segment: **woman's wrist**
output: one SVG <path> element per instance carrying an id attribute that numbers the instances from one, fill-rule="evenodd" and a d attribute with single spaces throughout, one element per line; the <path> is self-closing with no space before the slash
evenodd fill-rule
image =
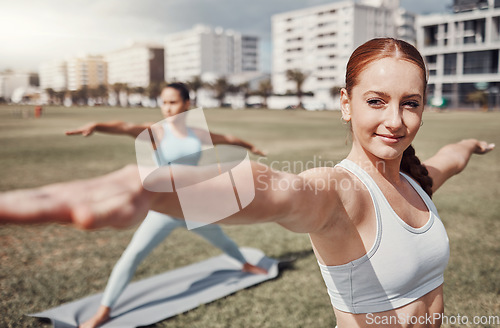
<path id="1" fill-rule="evenodd" d="M 469 138 L 470 139 L 465 139 L 461 140 L 458 144 L 462 147 L 464 148 L 471 153 L 473 153 L 478 146 L 479 142 L 477 139 Z"/>

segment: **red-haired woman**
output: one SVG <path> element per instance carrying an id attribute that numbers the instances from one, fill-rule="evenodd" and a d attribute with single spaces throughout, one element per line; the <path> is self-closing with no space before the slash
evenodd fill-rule
<path id="1" fill-rule="evenodd" d="M 247 224 L 266 222 L 275 222 L 292 231 L 309 234 L 340 328 L 385 326 L 383 327 L 411 327 L 416 319 L 419 327 L 440 327 L 443 310 L 443 273 L 448 262 L 449 250 L 447 234 L 430 197 L 449 178 L 463 170 L 472 154 L 485 154 L 495 146 L 472 138 L 442 147 L 433 157 L 420 164 L 411 145 L 421 125 L 424 107 L 427 80 L 424 62 L 418 51 L 406 42 L 388 38 L 369 40 L 355 50 L 347 65 L 346 86 L 341 92 L 342 118 L 350 124 L 353 142 L 349 156 L 333 168 L 315 168 L 296 175 L 275 171 L 260 163 L 252 163 L 256 193 L 252 203 L 239 212 L 218 223 Z M 136 215 L 121 209 L 112 196 L 95 203 L 79 195 L 81 191 L 97 187 L 69 183 L 61 186 L 50 186 L 34 191 L 8 193 L 0 197 L 0 203 L 5 204 L 10 200 L 20 199 L 31 207 L 23 213 L 14 208 L 0 210 L 0 218 L 43 222 L 49 212 L 54 218 L 85 227 L 113 225 L 142 216 L 143 209 L 135 205 Z M 101 193 L 111 186 L 126 181 L 127 198 L 119 201 L 126 204 L 146 204 L 148 208 L 182 218 L 182 212 L 174 194 L 154 194 L 141 189 L 136 167 L 129 167 L 92 181 L 99 182 Z M 69 201 L 59 198 L 60 188 L 76 196 Z M 52 201 L 52 207 L 41 206 Z M 113 213 L 113 218 L 106 214 L 110 209 Z M 215 184 L 210 192 L 218 192 Z M 36 202 L 42 196 L 43 202 Z"/>

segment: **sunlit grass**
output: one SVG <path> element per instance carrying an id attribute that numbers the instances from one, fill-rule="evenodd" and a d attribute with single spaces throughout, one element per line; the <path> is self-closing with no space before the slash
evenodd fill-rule
<path id="1" fill-rule="evenodd" d="M 0 226 L 0 327 L 38 327 L 46 325 L 23 314 L 41 311 L 103 290 L 112 267 L 128 243 L 135 229 L 86 232 L 58 225 L 23 226 Z M 133 138 L 104 135 L 96 135 L 91 137 L 65 136 L 64 131 L 91 121 L 121 120 L 139 122 L 160 121 L 159 111 L 152 109 L 68 108 L 45 107 L 42 118 L 21 118 L 21 108 L 3 105 L 0 110 L 0 190 L 34 187 L 54 182 L 100 175 L 135 161 Z M 500 149 L 484 157 L 474 156 L 464 173 L 452 179 L 433 197 L 450 236 L 451 258 L 445 277 L 445 310 L 447 315 L 500 315 L 500 240 L 497 235 L 500 231 L 500 164 Z M 240 292 L 158 324 L 157 327 L 334 327 L 334 316 L 307 235 L 291 233 L 274 224 L 250 226 L 227 226 L 223 229 L 241 245 L 260 248 L 272 257 L 297 256 L 294 269 L 286 271 L 277 279 Z M 206 110 L 209 129 L 215 132 L 233 134 L 250 141 L 270 153 L 264 162 L 278 168 L 287 168 L 287 161 L 310 166 L 326 161 L 337 162 L 347 155 L 350 146 L 346 143 L 348 128 L 342 124 L 338 112 Z M 470 137 L 484 138 L 500 146 L 500 113 L 425 113 L 423 128 L 414 143 L 418 154 L 425 159 L 447 143 Z M 135 279 L 140 279 L 219 254 L 219 250 L 211 247 L 189 231 L 177 230 L 155 250 L 138 269 Z"/>

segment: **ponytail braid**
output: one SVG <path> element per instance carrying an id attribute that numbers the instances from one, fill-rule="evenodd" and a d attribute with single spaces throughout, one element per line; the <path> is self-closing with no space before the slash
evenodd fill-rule
<path id="1" fill-rule="evenodd" d="M 405 173 L 409 175 L 418 182 L 425 192 L 432 198 L 432 187 L 433 183 L 432 178 L 428 175 L 428 171 L 425 166 L 421 164 L 420 160 L 418 158 L 415 154 L 415 150 L 411 144 L 404 152 L 403 155 L 400 166 L 400 170 Z"/>

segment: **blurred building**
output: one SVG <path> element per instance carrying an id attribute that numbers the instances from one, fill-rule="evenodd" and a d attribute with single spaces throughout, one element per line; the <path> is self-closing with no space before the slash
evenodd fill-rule
<path id="1" fill-rule="evenodd" d="M 26 90 L 33 86 L 37 86 L 38 78 L 37 74 L 32 73 L 9 71 L 0 72 L 0 98 L 3 98 L 3 100 L 8 102 L 12 101 L 13 96 L 17 90 Z"/>
<path id="2" fill-rule="evenodd" d="M 417 17 L 417 31 L 418 47 L 427 62 L 429 73 L 428 97 L 437 107 L 445 102 L 454 107 L 470 106 L 469 95 L 477 91 L 486 93 L 491 106 L 499 106 L 500 70 L 500 0 L 474 1 L 456 0 L 453 7 L 455 12 L 451 14 L 437 14 Z"/>
<path id="3" fill-rule="evenodd" d="M 247 71 L 248 72 L 237 73 L 239 74 L 233 74 L 229 76 L 228 80 L 231 84 L 236 86 L 241 85 L 247 84 L 249 91 L 255 91 L 259 89 L 259 85 L 262 81 L 269 80 L 271 77 L 269 73 L 259 72 L 261 71 L 255 71 L 251 72 Z"/>
<path id="4" fill-rule="evenodd" d="M 43 62 L 39 67 L 39 78 L 40 86 L 41 90 L 52 89 L 55 91 L 60 91 L 67 90 L 67 66 L 66 61 L 58 60 L 52 60 L 54 61 Z"/>
<path id="5" fill-rule="evenodd" d="M 152 82 L 160 82 L 164 81 L 164 72 L 165 68 L 164 61 L 164 51 L 163 47 L 159 45 L 139 43 L 135 43 L 127 47 L 107 54 L 105 56 L 107 62 L 108 80 L 109 84 L 121 83 L 126 84 L 130 87 L 141 87 L 146 88 Z"/>
<path id="6" fill-rule="evenodd" d="M 67 89 L 71 91 L 78 90 L 85 86 L 89 88 L 96 88 L 100 85 L 107 85 L 107 65 L 103 56 L 96 56 L 88 55 L 86 56 L 74 57 L 67 60 Z"/>
<path id="7" fill-rule="evenodd" d="M 331 101 L 330 88 L 344 85 L 345 70 L 348 59 L 355 48 L 369 39 L 376 37 L 398 37 L 398 27 L 402 28 L 403 37 L 413 39 L 411 19 L 399 17 L 405 12 L 399 11 L 399 0 L 366 0 L 361 2 L 351 1 L 344 1 L 277 14 L 272 17 L 272 37 L 273 43 L 272 66 L 272 82 L 275 93 L 282 94 L 289 92 L 295 92 L 295 83 L 287 80 L 286 71 L 297 69 L 307 75 L 303 87 L 303 91 L 313 91 L 316 98 L 325 103 Z"/>
<path id="8" fill-rule="evenodd" d="M 258 71 L 259 65 L 258 59 L 259 57 L 258 37 L 244 35 L 235 31 L 201 25 L 197 25 L 189 30 L 167 35 L 165 39 L 165 78 L 169 81 L 187 81 L 196 76 L 208 76 L 213 77 L 228 76 L 232 74 L 245 72 Z"/>
<path id="9" fill-rule="evenodd" d="M 489 6 L 489 1 L 487 0 L 454 0 L 453 3 L 453 10 L 455 13 L 462 12 L 470 11 L 478 9 L 487 9 Z"/>
<path id="10" fill-rule="evenodd" d="M 417 15 L 411 12 L 410 12 L 403 8 L 398 8 L 396 12 L 395 20 L 396 28 L 396 32 L 397 38 L 405 41 L 415 46 L 416 46 L 417 33 L 416 32 L 416 19 Z"/>

